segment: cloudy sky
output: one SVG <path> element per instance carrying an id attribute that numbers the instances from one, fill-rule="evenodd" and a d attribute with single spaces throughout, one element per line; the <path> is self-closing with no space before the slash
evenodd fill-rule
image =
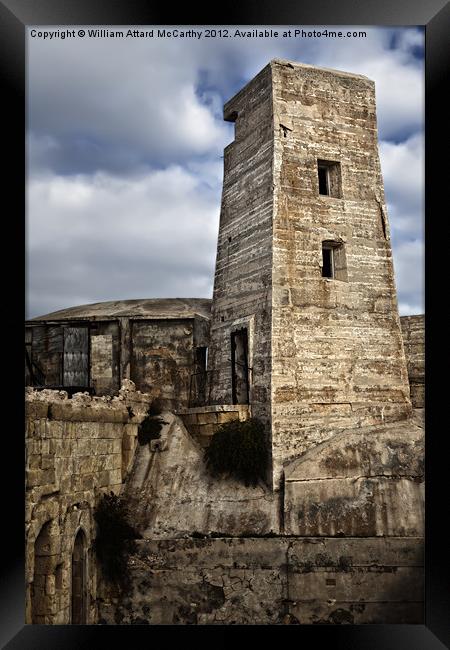
<path id="1" fill-rule="evenodd" d="M 281 58 L 363 74 L 375 80 L 381 161 L 389 212 L 400 314 L 424 313 L 423 284 L 424 232 L 423 225 L 424 33 L 422 28 L 333 27 L 338 30 L 366 30 L 367 38 L 282 38 L 283 27 L 276 26 L 279 38 L 179 38 L 141 38 L 33 38 L 28 28 L 28 50 L 27 317 L 31 317 L 66 307 L 105 300 L 159 297 L 211 297 L 223 175 L 223 149 L 233 138 L 233 125 L 222 121 L 222 105 L 273 58 Z"/>

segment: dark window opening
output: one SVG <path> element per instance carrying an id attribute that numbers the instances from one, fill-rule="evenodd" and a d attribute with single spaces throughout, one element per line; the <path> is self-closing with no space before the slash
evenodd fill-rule
<path id="1" fill-rule="evenodd" d="M 322 251 L 323 260 L 322 273 L 322 277 L 332 278 L 334 277 L 333 258 L 333 249 L 330 247 L 323 246 Z"/>
<path id="2" fill-rule="evenodd" d="M 248 354 L 248 337 L 247 328 L 243 328 L 231 333 L 232 390 L 232 404 L 249 404 L 249 377 Z"/>
<path id="3" fill-rule="evenodd" d="M 381 222 L 383 237 L 385 239 L 387 238 L 386 233 L 386 226 L 383 214 L 381 216 Z"/>
<path id="4" fill-rule="evenodd" d="M 86 624 L 86 608 L 87 571 L 86 560 L 86 541 L 84 533 L 80 530 L 77 535 L 75 541 L 72 556 L 72 566 L 71 621 L 72 624 Z"/>
<path id="5" fill-rule="evenodd" d="M 319 188 L 319 194 L 324 195 L 329 195 L 328 169 L 326 166 L 322 166 L 318 165 Z"/>
<path id="6" fill-rule="evenodd" d="M 207 368 L 208 351 L 208 347 L 197 347 L 195 350 L 195 360 L 196 372 L 206 372 Z"/>
<path id="7" fill-rule="evenodd" d="M 349 280 L 348 279 L 345 248 L 343 243 L 338 241 L 322 241 L 322 277 L 345 281 Z"/>
<path id="8" fill-rule="evenodd" d="M 208 374 L 207 365 L 208 367 L 208 347 L 204 346 L 195 347 L 194 358 L 194 371 L 190 378 L 189 399 L 189 407 L 204 406 L 207 402 Z"/>
<path id="9" fill-rule="evenodd" d="M 339 162 L 328 161 L 322 160 L 318 160 L 318 172 L 319 194 L 336 198 L 342 198 L 341 167 Z"/>

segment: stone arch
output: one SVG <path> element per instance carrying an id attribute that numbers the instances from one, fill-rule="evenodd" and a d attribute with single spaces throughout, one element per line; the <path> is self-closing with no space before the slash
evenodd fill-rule
<path id="1" fill-rule="evenodd" d="M 71 624 L 87 624 L 88 595 L 88 561 L 87 538 L 83 529 L 79 528 L 75 537 L 72 554 L 71 569 Z"/>
<path id="2" fill-rule="evenodd" d="M 34 568 L 33 581 L 31 585 L 31 613 L 32 623 L 46 624 L 51 623 L 56 611 L 54 567 L 59 557 L 59 544 L 60 542 L 59 531 L 55 520 L 49 520 L 42 527 L 36 538 L 34 546 Z"/>

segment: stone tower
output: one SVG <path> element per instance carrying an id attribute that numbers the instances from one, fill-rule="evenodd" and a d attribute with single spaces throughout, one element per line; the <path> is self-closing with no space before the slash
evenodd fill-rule
<path id="1" fill-rule="evenodd" d="M 272 465 L 270 478 L 274 489 L 279 487 L 283 464 L 333 435 L 337 430 L 402 419 L 410 414 L 409 386 L 398 312 L 389 229 L 378 151 L 374 82 L 360 75 L 274 59 L 224 106 L 224 119 L 235 123 L 235 140 L 225 148 L 223 190 L 214 287 L 209 362 L 212 404 L 250 403 L 252 415 L 266 421 L 271 434 Z"/>

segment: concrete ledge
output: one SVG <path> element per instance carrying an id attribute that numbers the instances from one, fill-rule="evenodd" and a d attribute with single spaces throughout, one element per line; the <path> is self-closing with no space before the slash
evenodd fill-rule
<path id="1" fill-rule="evenodd" d="M 407 421 L 339 432 L 331 438 L 285 466 L 284 529 L 286 534 L 304 536 L 312 535 L 335 536 L 419 536 L 423 534 L 424 522 L 424 432 L 416 418 Z"/>
<path id="2" fill-rule="evenodd" d="M 206 448 L 209 444 L 210 439 L 217 430 L 220 425 L 232 421 L 246 421 L 250 416 L 250 410 L 249 405 L 211 405 L 213 406 L 196 407 L 175 412 L 182 420 L 184 425 L 192 437 L 199 443 L 201 447 Z"/>
<path id="3" fill-rule="evenodd" d="M 245 404 L 235 404 L 233 405 L 212 405 L 200 407 L 195 407 L 187 409 L 177 410 L 176 413 L 178 415 L 182 415 L 210 413 L 232 412 L 236 411 L 242 413 L 249 413 L 249 405 Z"/>

